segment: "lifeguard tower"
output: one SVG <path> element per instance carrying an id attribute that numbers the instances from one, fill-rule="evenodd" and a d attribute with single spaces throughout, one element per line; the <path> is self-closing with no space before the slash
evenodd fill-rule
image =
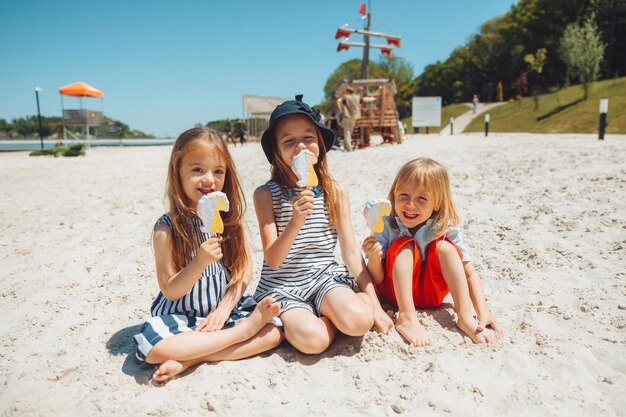
<path id="1" fill-rule="evenodd" d="M 103 120 L 102 101 L 105 93 L 83 82 L 77 82 L 63 87 L 59 89 L 61 97 L 63 120 L 63 137 L 66 142 L 68 134 L 76 140 L 81 140 L 79 133 L 75 133 L 68 129 L 70 127 L 84 128 L 84 137 L 89 148 L 91 138 L 90 131 L 90 127 L 97 127 L 101 125 Z M 101 111 L 85 109 L 83 107 L 83 97 L 93 97 L 101 99 Z M 78 97 L 80 98 L 80 109 L 64 109 L 63 95 Z"/>

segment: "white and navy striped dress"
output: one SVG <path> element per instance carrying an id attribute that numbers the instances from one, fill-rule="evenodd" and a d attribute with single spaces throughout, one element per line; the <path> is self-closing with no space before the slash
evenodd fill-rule
<path id="1" fill-rule="evenodd" d="M 187 331 L 193 331 L 197 325 L 217 307 L 225 294 L 229 278 L 229 274 L 221 260 L 209 265 L 202 273 L 200 278 L 186 295 L 175 301 L 170 301 L 160 291 L 152 304 L 151 311 L 153 317 L 142 325 L 141 333 L 133 336 L 137 346 L 136 355 L 137 359 L 144 361 L 148 353 L 157 343 L 166 338 Z M 250 297 L 243 297 L 232 313 L 224 327 L 232 326 L 236 321 L 248 316 L 257 303 Z M 196 235 L 200 243 L 210 239 L 210 234 L 200 231 L 201 221 L 195 218 L 194 222 Z M 166 213 L 156 222 L 155 229 L 165 225 L 174 233 L 171 220 Z"/>
<path id="2" fill-rule="evenodd" d="M 329 218 L 323 191 L 314 198 L 314 211 L 308 217 L 293 243 L 288 255 L 278 269 L 272 269 L 264 262 L 259 283 L 253 297 L 258 301 L 269 295 L 280 304 L 283 312 L 292 308 L 305 308 L 319 316 L 323 298 L 330 289 L 337 287 L 347 287 L 358 292 L 354 278 L 350 276 L 346 266 L 335 261 L 334 250 L 337 243 L 337 231 L 329 226 Z M 271 190 L 275 220 L 278 237 L 283 232 L 292 216 L 292 201 L 286 189 L 272 180 L 265 184 Z"/>

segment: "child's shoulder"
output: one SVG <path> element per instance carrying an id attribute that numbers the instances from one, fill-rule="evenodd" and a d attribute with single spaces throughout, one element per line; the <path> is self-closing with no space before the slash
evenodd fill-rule
<path id="1" fill-rule="evenodd" d="M 287 188 L 274 180 L 270 180 L 256 188 L 253 194 L 255 198 L 258 196 L 270 196 L 270 197 L 274 194 L 278 195 L 279 194 L 287 194 Z"/>
<path id="2" fill-rule="evenodd" d="M 261 193 L 271 193 L 270 182 L 270 181 L 267 182 L 259 186 L 255 189 L 254 194 Z"/>
<path id="3" fill-rule="evenodd" d="M 273 205 L 273 196 L 272 189 L 269 182 L 256 188 L 253 194 L 253 199 L 255 207 L 258 208 L 259 206 L 264 207 Z"/>
<path id="4" fill-rule="evenodd" d="M 267 198 L 271 199 L 272 197 L 272 189 L 270 185 L 270 182 L 266 182 L 268 183 L 263 184 L 256 188 L 253 194 L 253 197 L 256 202 L 259 199 L 267 199 Z"/>
<path id="5" fill-rule="evenodd" d="M 157 220 L 153 228 L 154 232 L 165 230 L 170 231 L 173 227 L 171 218 L 169 214 L 165 213 Z"/>

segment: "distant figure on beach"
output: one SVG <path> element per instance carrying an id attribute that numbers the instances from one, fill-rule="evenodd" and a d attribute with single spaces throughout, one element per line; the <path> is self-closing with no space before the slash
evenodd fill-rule
<path id="1" fill-rule="evenodd" d="M 228 142 L 232 142 L 235 147 L 236 145 L 236 141 L 233 132 L 233 126 L 232 122 L 230 118 L 226 118 L 225 128 L 226 140 L 228 144 Z"/>
<path id="2" fill-rule="evenodd" d="M 243 146 L 246 141 L 246 140 L 245 136 L 247 131 L 245 123 L 240 119 L 238 119 L 235 125 L 235 131 L 240 140 L 240 144 Z"/>
<path id="3" fill-rule="evenodd" d="M 340 114 L 341 127 L 343 128 L 344 151 L 352 151 L 352 134 L 357 120 L 361 118 L 360 104 L 361 100 L 361 96 L 355 93 L 351 87 L 347 87 L 343 92 L 341 97 L 336 101 Z"/>
<path id="4" fill-rule="evenodd" d="M 246 239 L 243 224 L 245 201 L 231 156 L 219 133 L 203 127 L 188 130 L 180 135 L 173 146 L 168 168 L 167 185 L 169 211 L 158 219 L 153 230 L 153 247 L 156 263 L 156 276 L 160 291 L 151 307 L 152 317 L 142 326 L 141 333 L 134 336 L 137 360 L 160 365 L 151 377 L 157 382 L 162 382 L 199 363 L 245 358 L 275 348 L 282 341 L 282 330 L 269 322 L 281 312 L 270 296 L 260 299 L 258 304 L 250 297 L 242 297 L 252 274 L 251 258 Z M 224 236 L 212 236 L 201 231 L 202 221 L 197 217 L 196 208 L 201 197 L 215 191 L 224 192 L 230 203 L 230 210 L 223 214 Z"/>
<path id="5" fill-rule="evenodd" d="M 416 308 L 429 309 L 440 307 L 446 294 L 451 293 L 458 318 L 456 326 L 476 343 L 495 343 L 502 332 L 496 320 L 487 307 L 482 282 L 472 263 L 464 242 L 459 218 L 452 200 L 447 170 L 433 159 L 419 158 L 406 163 L 400 170 L 393 181 L 388 197 L 392 205 L 391 213 L 384 217 L 384 230 L 365 239 L 361 247 L 368 256 L 367 266 L 381 300 L 398 307 L 398 314 L 395 326 L 399 334 L 413 347 L 429 346 L 431 340 L 427 331 L 421 324 L 416 314 Z M 477 315 L 477 320 L 473 314 L 472 303 Z"/>
<path id="6" fill-rule="evenodd" d="M 347 190 L 333 179 L 327 168 L 326 155 L 333 145 L 335 136 L 332 130 L 322 124 L 320 113 L 302 101 L 302 95 L 298 95 L 295 100 L 285 101 L 272 112 L 268 129 L 263 133 L 261 142 L 263 150 L 271 166 L 271 180 L 254 191 L 255 209 L 259 224 L 264 256 L 264 261 L 259 283 L 254 296 L 258 301 L 270 296 L 280 305 L 286 340 L 299 351 L 310 354 L 322 353 L 329 346 L 338 331 L 351 336 L 363 336 L 374 325 L 378 331 L 385 333 L 394 325 L 380 305 L 354 236 Z M 293 158 L 303 150 L 311 151 L 319 161 L 313 166 L 319 186 L 308 189 L 297 187 L 297 175 L 290 169 Z M 338 239 L 341 243 L 341 252 L 345 265 L 335 261 L 334 250 Z"/>
<path id="7" fill-rule="evenodd" d="M 479 101 L 478 95 L 474 94 L 472 100 L 472 108 L 473 114 L 476 114 L 477 108 Z"/>

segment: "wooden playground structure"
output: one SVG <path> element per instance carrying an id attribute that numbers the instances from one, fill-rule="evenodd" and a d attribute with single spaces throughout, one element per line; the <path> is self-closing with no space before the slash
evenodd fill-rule
<path id="1" fill-rule="evenodd" d="M 381 135 L 385 143 L 402 143 L 403 138 L 399 126 L 398 115 L 394 98 L 397 91 L 393 79 L 363 79 L 357 80 L 344 81 L 335 92 L 335 97 L 340 98 L 346 88 L 350 88 L 362 97 L 361 108 L 361 118 L 356 121 L 355 128 L 352 135 L 353 149 L 369 146 L 369 138 L 373 135 Z M 344 138 L 343 128 L 340 128 L 339 135 Z"/>

